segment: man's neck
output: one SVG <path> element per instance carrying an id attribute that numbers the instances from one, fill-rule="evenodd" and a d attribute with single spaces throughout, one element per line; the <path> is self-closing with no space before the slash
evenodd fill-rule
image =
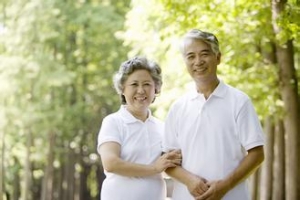
<path id="1" fill-rule="evenodd" d="M 208 99 L 209 97 L 213 92 L 218 85 L 220 81 L 219 80 L 217 77 L 216 79 L 212 80 L 208 82 L 209 81 L 205 82 L 198 82 L 197 85 L 197 91 L 198 93 L 202 93 L 204 95 L 205 99 Z"/>

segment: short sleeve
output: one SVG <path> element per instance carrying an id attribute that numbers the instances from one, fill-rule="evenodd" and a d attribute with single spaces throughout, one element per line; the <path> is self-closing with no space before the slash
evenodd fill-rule
<path id="1" fill-rule="evenodd" d="M 118 121 L 111 116 L 107 116 L 107 117 L 103 119 L 101 127 L 98 135 L 98 139 L 97 150 L 100 155 L 99 149 L 102 144 L 106 142 L 116 142 L 120 144 L 121 144 L 121 133 L 119 129 L 119 125 Z"/>
<path id="2" fill-rule="evenodd" d="M 255 110 L 249 98 L 244 104 L 241 109 L 238 116 L 237 121 L 239 131 L 239 137 L 242 144 L 245 149 L 248 150 L 255 147 L 264 145 L 264 134 L 259 120 Z"/>

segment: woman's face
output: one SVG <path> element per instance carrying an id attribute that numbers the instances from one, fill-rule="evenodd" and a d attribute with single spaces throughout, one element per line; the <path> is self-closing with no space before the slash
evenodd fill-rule
<path id="1" fill-rule="evenodd" d="M 140 69 L 142 70 L 137 70 L 130 74 L 128 78 L 125 82 L 124 85 L 123 94 L 125 97 L 127 103 L 127 107 L 132 110 L 143 110 L 148 109 L 149 105 L 152 103 L 155 96 L 155 83 L 149 72 L 146 70 Z"/>

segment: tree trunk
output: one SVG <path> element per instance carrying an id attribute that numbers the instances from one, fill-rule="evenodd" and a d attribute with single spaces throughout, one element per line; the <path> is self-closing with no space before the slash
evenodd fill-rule
<path id="1" fill-rule="evenodd" d="M 93 199 L 91 197 L 90 190 L 88 188 L 88 177 L 91 172 L 91 166 L 88 164 L 84 163 L 83 158 L 84 158 L 82 154 L 82 157 L 79 159 L 83 160 L 81 161 L 82 171 L 80 173 L 80 200 L 89 200 Z"/>
<path id="2" fill-rule="evenodd" d="M 63 200 L 74 200 L 74 193 L 75 177 L 74 179 L 75 173 L 75 154 L 71 148 L 70 147 L 66 147 L 65 159 L 63 167 L 64 173 L 64 175 L 62 183 L 63 183 L 62 188 L 62 194 Z"/>
<path id="3" fill-rule="evenodd" d="M 68 166 L 69 173 L 68 180 L 68 188 L 69 188 L 68 192 L 69 200 L 73 200 L 74 199 L 75 183 L 75 165 L 76 157 L 73 149 L 70 148 L 69 151 L 69 161 L 67 166 Z"/>
<path id="4" fill-rule="evenodd" d="M 21 167 L 17 157 L 14 157 L 14 164 L 16 168 L 17 168 L 16 173 L 13 174 L 13 189 L 12 198 L 10 199 L 15 200 L 19 200 L 21 194 L 20 181 L 21 183 L 20 178 L 19 172 L 21 168 Z"/>
<path id="5" fill-rule="evenodd" d="M 292 41 L 288 41 L 286 49 L 278 46 L 278 57 L 280 69 L 281 93 L 282 98 L 284 102 L 284 108 L 285 112 L 284 121 L 284 127 L 286 136 L 285 139 L 285 150 L 286 156 L 285 165 L 286 173 L 285 171 L 286 179 L 286 199 L 296 200 L 298 195 L 297 193 L 298 163 L 298 154 L 297 156 L 298 148 L 297 144 L 298 136 L 298 119 L 299 121 L 298 112 L 297 81 L 295 77 L 295 69 L 293 68 L 293 64 L 291 64 L 290 56 L 294 55 L 293 54 L 292 45 Z"/>
<path id="6" fill-rule="evenodd" d="M 273 195 L 273 200 L 281 200 L 285 199 L 285 195 L 284 174 L 284 165 L 285 161 L 284 156 L 284 126 L 282 120 L 277 120 L 276 127 L 275 127 L 274 148 L 274 153 L 273 174 L 273 192 L 272 197 Z"/>
<path id="7" fill-rule="evenodd" d="M 284 61 L 292 54 L 292 43 L 290 40 L 287 45 L 288 49 L 278 47 L 278 57 L 282 57 L 282 63 L 280 64 L 281 72 L 280 74 L 282 83 L 281 90 L 282 99 L 284 100 L 284 108 L 285 112 L 284 123 L 284 127 L 286 135 L 285 140 L 286 144 L 285 145 L 286 159 L 285 161 L 286 165 L 285 167 L 286 171 L 285 176 L 286 174 L 286 199 L 297 199 L 297 193 L 298 161 L 298 148 L 297 144 L 298 136 L 298 123 L 299 118 L 298 116 L 297 83 L 296 79 L 291 77 L 295 75 L 295 68 L 291 69 L 287 62 Z"/>
<path id="8" fill-rule="evenodd" d="M 286 135 L 285 142 L 286 142 L 285 147 L 286 158 L 285 162 L 286 190 L 286 194 L 285 199 L 292 200 L 300 199 L 299 198 L 297 189 L 298 185 L 298 156 L 298 131 L 298 126 L 299 120 L 298 111 L 299 111 L 297 82 L 296 73 L 294 65 L 293 54 L 294 56 L 293 48 L 293 44 L 291 40 L 287 40 L 282 46 L 278 41 L 276 46 L 277 58 L 279 66 L 279 75 L 280 87 L 282 99 L 284 103 L 284 127 Z M 272 17 L 273 21 L 272 23 L 275 34 L 281 33 L 282 29 L 277 25 L 276 21 L 283 12 L 286 4 L 287 0 L 272 0 Z"/>
<path id="9" fill-rule="evenodd" d="M 30 129 L 27 133 L 26 142 L 26 154 L 24 172 L 25 176 L 23 177 L 25 178 L 24 182 L 23 195 L 22 199 L 27 200 L 28 200 L 32 199 L 30 191 L 31 191 L 32 181 L 32 167 L 30 159 L 31 155 L 32 139 L 32 133 Z"/>
<path id="10" fill-rule="evenodd" d="M 49 134 L 49 148 L 48 152 L 46 169 L 45 170 L 45 174 L 43 182 L 42 192 L 41 196 L 41 200 L 52 200 L 53 198 L 53 179 L 54 173 L 53 175 L 54 169 L 53 165 L 54 159 L 54 155 L 55 139 L 55 135 L 54 131 L 50 131 Z"/>
<path id="11" fill-rule="evenodd" d="M 63 160 L 62 161 L 62 176 L 63 174 L 61 189 L 61 195 L 62 199 L 67 200 L 68 198 L 68 192 L 67 194 L 68 188 L 67 180 L 68 174 L 68 170 L 67 168 L 68 164 L 67 164 L 68 162 L 66 157 L 62 159 L 65 159 Z M 65 155 L 68 154 L 64 152 Z"/>
<path id="12" fill-rule="evenodd" d="M 264 126 L 266 137 L 266 144 L 264 149 L 265 153 L 265 160 L 263 164 L 262 163 L 261 178 L 261 184 L 260 199 L 267 200 L 271 200 L 272 198 L 272 171 L 273 165 L 272 167 L 273 161 L 273 154 L 274 134 L 274 129 L 273 122 L 271 117 L 267 117 L 265 120 Z"/>
<path id="13" fill-rule="evenodd" d="M 261 168 L 259 168 L 255 173 L 250 176 L 249 180 L 250 184 L 250 188 L 252 200 L 259 200 L 259 182 L 260 178 Z"/>
<path id="14" fill-rule="evenodd" d="M 1 130 L 0 129 L 1 147 L 1 156 L 0 173 L 0 200 L 3 200 L 3 194 L 5 194 L 5 189 L 4 185 L 5 179 L 5 167 L 4 163 L 5 157 L 5 144 L 4 139 L 5 135 L 5 131 Z"/>
<path id="15" fill-rule="evenodd" d="M 63 188 L 62 190 L 63 178 L 63 166 L 62 164 L 58 170 L 57 170 L 55 182 L 56 188 L 57 198 L 55 199 L 59 200 L 64 198 L 62 198 L 62 194 Z"/>
<path id="16" fill-rule="evenodd" d="M 97 178 L 98 182 L 97 180 L 99 190 L 98 190 L 99 192 L 97 196 L 97 199 L 100 199 L 101 195 L 101 192 L 102 184 L 106 176 L 105 176 L 103 167 L 99 158 L 99 164 L 96 171 Z"/>

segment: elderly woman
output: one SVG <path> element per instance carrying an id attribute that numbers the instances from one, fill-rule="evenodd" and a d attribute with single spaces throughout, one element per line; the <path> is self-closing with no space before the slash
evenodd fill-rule
<path id="1" fill-rule="evenodd" d="M 122 63 L 119 70 L 114 77 L 114 83 L 116 91 L 121 97 L 122 105 L 118 111 L 105 117 L 102 123 L 98 138 L 98 151 L 100 155 L 106 176 L 102 186 L 101 195 L 102 200 L 164 200 L 166 197 L 166 190 L 165 183 L 161 174 L 166 168 L 173 167 L 181 163 L 181 152 L 174 150 L 162 155 L 161 139 L 164 128 L 163 122 L 151 115 L 149 106 L 155 99 L 156 95 L 160 93 L 160 89 L 162 84 L 161 69 L 159 65 L 142 57 L 136 57 Z"/>

